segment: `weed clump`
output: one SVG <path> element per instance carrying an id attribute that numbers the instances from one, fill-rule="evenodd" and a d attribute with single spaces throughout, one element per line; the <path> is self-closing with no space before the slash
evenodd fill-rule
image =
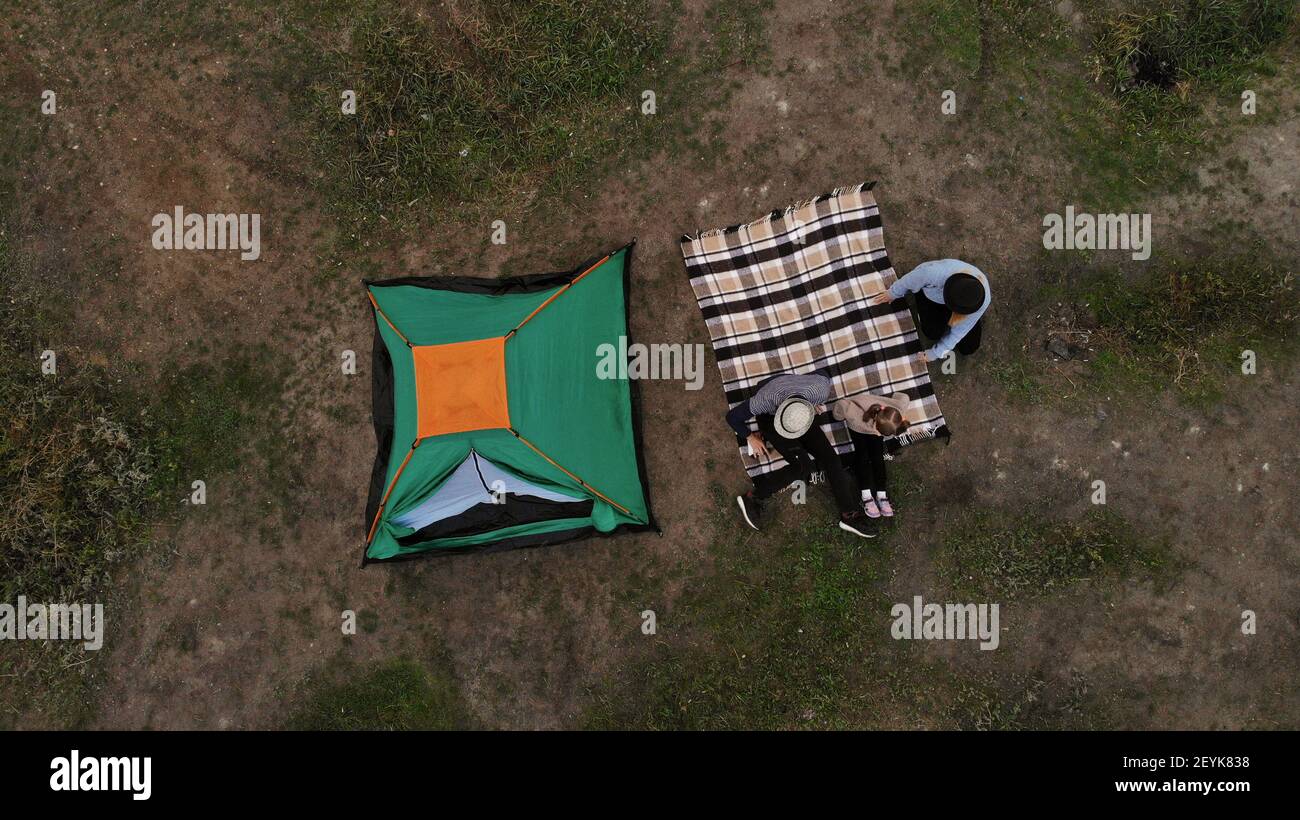
<path id="1" fill-rule="evenodd" d="M 1097 76 L 1121 101 L 1129 114 L 1148 125 L 1191 113 L 1188 96 L 1197 85 L 1214 91 L 1234 84 L 1243 74 L 1258 69 L 1268 49 L 1285 38 L 1292 24 L 1294 4 L 1291 0 L 1164 0 L 1133 11 L 1125 11 L 1103 22 L 1096 40 L 1095 63 Z"/>
<path id="2" fill-rule="evenodd" d="M 75 371 L 55 350 L 55 373 L 43 373 L 42 343 L 31 317 L 41 317 L 30 283 L 38 277 L 29 267 L 29 257 L 13 244 L 10 220 L 0 219 L 0 344 L 0 518 L 0 601 L 13 603 L 19 594 L 33 601 L 95 601 L 113 567 L 134 554 L 148 539 L 147 522 L 158 496 L 159 459 L 157 450 L 127 411 L 114 403 L 101 378 Z"/>
<path id="3" fill-rule="evenodd" d="M 1099 37 L 1098 50 L 1105 79 L 1117 94 L 1145 87 L 1169 90 L 1185 83 L 1203 82 L 1220 85 L 1235 79 L 1239 72 L 1253 68 L 1264 51 L 1285 37 L 1290 27 L 1295 4 L 1289 0 L 1185 0 L 1157 3 L 1143 10 L 1123 12 L 1114 18 Z"/>

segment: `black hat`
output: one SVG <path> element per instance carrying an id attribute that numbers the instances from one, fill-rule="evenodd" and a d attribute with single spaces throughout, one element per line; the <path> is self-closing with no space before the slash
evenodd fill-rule
<path id="1" fill-rule="evenodd" d="M 945 305 L 955 313 L 965 315 L 973 313 L 983 305 L 985 298 L 985 288 L 978 278 L 968 273 L 957 273 L 948 277 L 944 284 L 943 297 Z"/>

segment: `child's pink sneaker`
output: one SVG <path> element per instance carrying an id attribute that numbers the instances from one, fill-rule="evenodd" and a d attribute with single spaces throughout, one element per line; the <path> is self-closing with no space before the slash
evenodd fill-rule
<path id="1" fill-rule="evenodd" d="M 884 517 L 894 517 L 894 511 L 890 502 L 887 498 L 878 498 L 878 506 L 880 514 Z"/>
<path id="2" fill-rule="evenodd" d="M 868 518 L 877 519 L 881 517 L 881 510 L 873 499 L 864 499 L 863 504 L 864 511 Z"/>

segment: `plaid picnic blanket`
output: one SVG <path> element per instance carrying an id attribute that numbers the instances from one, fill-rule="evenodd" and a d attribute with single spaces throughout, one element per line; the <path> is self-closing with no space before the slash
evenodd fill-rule
<path id="1" fill-rule="evenodd" d="M 912 316 L 905 299 L 878 306 L 868 305 L 869 297 L 890 286 L 897 279 L 883 243 L 883 227 L 877 204 L 869 183 L 833 192 L 743 225 L 683 236 L 681 246 L 692 287 L 709 332 L 730 408 L 748 398 L 762 379 L 772 374 L 820 372 L 832 379 L 832 400 L 867 393 L 905 392 L 912 400 L 906 416 L 913 424 L 903 435 L 886 440 L 889 453 L 916 441 L 950 436 L 925 365 Z M 828 411 L 817 418 L 843 459 L 853 451 L 846 424 L 834 420 Z M 772 459 L 754 458 L 741 446 L 741 458 L 750 477 L 783 467 L 785 461 L 774 453 Z"/>

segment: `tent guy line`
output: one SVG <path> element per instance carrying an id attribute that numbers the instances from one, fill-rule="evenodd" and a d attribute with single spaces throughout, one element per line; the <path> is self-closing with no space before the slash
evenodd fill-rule
<path id="1" fill-rule="evenodd" d="M 504 336 L 507 341 L 516 334 L 519 330 L 539 313 L 591 272 L 602 265 L 610 258 L 608 254 L 588 268 L 551 296 L 535 309 Z M 371 296 L 372 303 L 374 300 L 372 294 Z"/>
<path id="2" fill-rule="evenodd" d="M 518 431 L 511 427 L 509 431 L 512 435 L 547 461 L 603 500 L 628 515 L 633 515 L 626 507 L 614 501 L 578 476 L 561 465 L 521 435 Z"/>

